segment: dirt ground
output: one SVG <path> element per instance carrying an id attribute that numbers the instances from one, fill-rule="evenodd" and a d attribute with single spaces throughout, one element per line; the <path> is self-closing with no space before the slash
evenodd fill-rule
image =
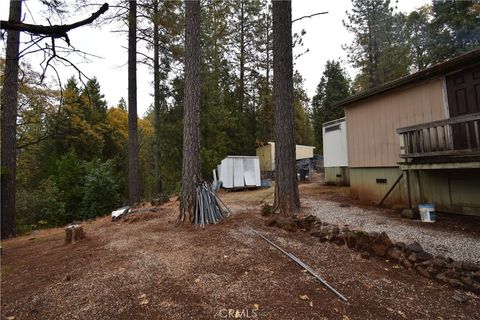
<path id="1" fill-rule="evenodd" d="M 461 303 L 454 299 L 458 291 L 407 271 L 388 261 L 376 259 L 364 260 L 354 251 L 328 243 L 323 243 L 303 232 L 289 233 L 280 229 L 264 227 L 264 218 L 260 216 L 260 202 L 272 199 L 273 188 L 268 190 L 222 193 L 222 197 L 234 213 L 231 217 L 204 230 L 188 225 L 175 228 L 174 223 L 178 208 L 174 201 L 163 206 L 160 211 L 141 214 L 127 222 L 111 222 L 109 216 L 85 224 L 87 238 L 72 245 L 65 245 L 63 228 L 51 229 L 2 242 L 1 281 L 1 319 L 77 319 L 343 319 L 480 319 L 480 296 L 460 291 L 467 302 Z M 349 299 L 343 302 L 295 264 L 253 233 L 251 226 L 304 261 Z M 346 189 L 337 189 L 313 183 L 300 186 L 302 197 L 331 200 L 351 203 Z M 456 229 L 448 218 L 433 227 Z M 466 232 L 476 232 L 475 228 L 460 222 L 458 228 L 469 228 Z M 385 210 L 385 215 L 393 215 L 392 210 Z"/>

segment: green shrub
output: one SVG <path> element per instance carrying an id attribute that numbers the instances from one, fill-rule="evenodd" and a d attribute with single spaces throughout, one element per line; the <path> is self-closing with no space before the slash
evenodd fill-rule
<path id="1" fill-rule="evenodd" d="M 115 165 L 110 160 L 103 163 L 96 159 L 86 164 L 86 174 L 83 189 L 82 210 L 84 214 L 83 218 L 87 219 L 106 214 L 121 204 L 119 192 L 119 184 L 117 180 L 113 169 Z"/>
<path id="2" fill-rule="evenodd" d="M 53 180 L 50 178 L 42 182 L 40 186 L 39 196 L 41 200 L 40 203 L 39 212 L 36 223 L 39 227 L 46 226 L 54 226 L 63 225 L 69 222 L 69 218 L 66 211 L 66 204 L 63 200 L 60 193 L 59 189 Z"/>

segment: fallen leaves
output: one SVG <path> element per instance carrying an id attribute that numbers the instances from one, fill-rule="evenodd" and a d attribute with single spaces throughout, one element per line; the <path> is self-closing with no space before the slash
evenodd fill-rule
<path id="1" fill-rule="evenodd" d="M 405 313 L 400 310 L 398 310 L 397 313 L 401 316 L 403 316 L 401 317 L 406 319 L 407 318 L 405 314 Z"/>
<path id="2" fill-rule="evenodd" d="M 401 317 L 406 319 L 407 317 L 404 312 L 403 312 L 400 310 L 395 311 L 394 309 L 387 307 L 386 309 L 390 312 L 392 313 L 396 313 L 401 316 Z"/>
<path id="3" fill-rule="evenodd" d="M 298 297 L 302 300 L 309 300 L 309 297 L 306 295 L 301 295 Z"/>
<path id="4" fill-rule="evenodd" d="M 149 300 L 147 299 L 147 295 L 145 294 L 143 294 L 139 296 L 138 299 L 140 300 L 139 303 L 141 305 L 147 305 L 149 304 Z"/>

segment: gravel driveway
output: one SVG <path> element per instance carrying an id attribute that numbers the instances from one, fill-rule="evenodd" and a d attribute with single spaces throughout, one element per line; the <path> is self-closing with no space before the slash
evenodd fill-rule
<path id="1" fill-rule="evenodd" d="M 301 205 L 305 207 L 305 215 L 311 214 L 317 216 L 321 221 L 342 226 L 347 225 L 351 228 L 358 228 L 370 232 L 380 232 L 385 231 L 393 241 L 401 241 L 408 244 L 414 241 L 419 242 L 426 251 L 436 255 L 442 255 L 446 257 L 450 257 L 456 260 L 463 260 L 480 263 L 480 236 L 459 231 L 443 230 L 436 230 L 428 227 L 422 222 L 418 220 L 413 221 L 398 218 L 394 219 L 387 217 L 380 209 L 376 210 L 372 208 L 366 209 L 359 207 L 352 206 L 348 207 L 341 207 L 338 202 L 324 200 L 304 198 Z"/>

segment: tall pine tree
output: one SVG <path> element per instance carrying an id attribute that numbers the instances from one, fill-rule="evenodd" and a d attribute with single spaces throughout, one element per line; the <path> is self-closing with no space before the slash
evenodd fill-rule
<path id="1" fill-rule="evenodd" d="M 282 214 L 291 216 L 296 215 L 300 208 L 300 204 L 296 169 L 294 111 L 293 103 L 294 99 L 293 80 L 292 30 L 291 1 L 273 1 L 273 57 L 274 79 L 275 115 L 275 182 L 276 180 L 275 189 L 274 210 Z"/>
<path id="2" fill-rule="evenodd" d="M 185 78 L 184 101 L 183 151 L 182 178 L 182 187 L 180 201 L 180 210 L 177 223 L 182 223 L 188 213 L 190 222 L 193 222 L 194 213 L 196 201 L 196 188 L 201 179 L 200 152 L 200 88 L 201 84 L 200 71 L 200 21 L 201 9 L 199 0 L 191 1 L 185 1 Z"/>
<path id="3" fill-rule="evenodd" d="M 402 15 L 395 15 L 390 5 L 390 0 L 352 0 L 352 4 L 353 8 L 351 13 L 347 13 L 348 22 L 344 22 L 345 28 L 354 34 L 354 42 L 343 47 L 348 51 L 348 57 L 353 66 L 360 70 L 355 80 L 356 89 L 363 90 L 378 86 L 386 82 L 402 76 L 408 73 L 408 69 L 409 63 L 405 56 L 406 50 L 406 40 L 401 34 L 402 26 L 404 22 Z"/>
<path id="4" fill-rule="evenodd" d="M 343 108 L 333 107 L 333 104 L 349 96 L 350 92 L 348 77 L 338 61 L 327 61 L 324 72 L 318 85 L 315 94 L 312 99 L 313 122 L 315 137 L 315 145 L 319 153 L 323 152 L 323 147 L 322 124 L 326 122 L 340 118 L 344 116 L 344 112 Z"/>
<path id="5" fill-rule="evenodd" d="M 20 35 L 19 31 L 9 30 L 7 37 L 5 75 L 5 80 L 3 84 L 3 91 L 1 99 L 1 238 L 5 239 L 15 234 L 15 201 L 16 179 L 16 134 L 18 95 L 18 83 Z M 13 22 L 19 22 L 21 19 L 22 1 L 10 0 L 10 7 L 9 20 Z"/>

